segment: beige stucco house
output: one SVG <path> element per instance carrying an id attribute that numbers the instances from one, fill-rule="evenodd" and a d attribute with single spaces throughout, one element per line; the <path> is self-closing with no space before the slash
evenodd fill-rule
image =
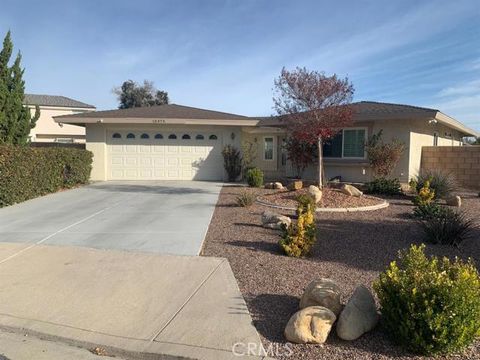
<path id="1" fill-rule="evenodd" d="M 292 167 L 282 146 L 286 136 L 285 124 L 278 118 L 256 118 L 171 104 L 152 107 L 102 111 L 56 116 L 54 121 L 65 126 L 73 124 L 84 126 L 86 130 L 86 148 L 94 153 L 92 180 L 225 180 L 225 173 L 223 167 L 222 149 L 228 143 L 240 149 L 242 142 L 249 141 L 256 149 L 255 165 L 265 172 L 267 178 L 279 179 L 294 175 Z M 405 143 L 406 150 L 393 174 L 404 183 L 419 172 L 422 146 L 463 146 L 462 138 L 466 136 L 480 136 L 477 132 L 466 127 L 456 120 L 437 110 L 404 105 L 370 102 L 354 103 L 354 125 L 344 129 L 324 148 L 326 174 L 328 178 L 341 176 L 343 181 L 364 182 L 371 179 L 371 173 L 364 149 L 364 145 L 369 136 L 382 130 L 385 141 L 395 138 Z M 313 167 L 304 173 L 304 178 L 315 177 Z"/>
<path id="2" fill-rule="evenodd" d="M 40 116 L 36 123 L 36 126 L 30 131 L 30 138 L 32 142 L 41 142 L 80 143 L 85 143 L 85 127 L 69 124 L 60 124 L 54 121 L 55 116 L 69 115 L 74 114 L 95 111 L 96 107 L 73 99 L 61 96 L 30 94 L 25 94 L 25 105 L 29 107 L 33 115 L 35 112 L 35 107 L 39 105 L 40 111 Z"/>

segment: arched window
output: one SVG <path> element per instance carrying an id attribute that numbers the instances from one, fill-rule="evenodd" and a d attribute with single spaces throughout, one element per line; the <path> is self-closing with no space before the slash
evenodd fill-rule
<path id="1" fill-rule="evenodd" d="M 204 136 L 200 134 L 196 135 L 196 140 L 204 140 Z"/>
<path id="2" fill-rule="evenodd" d="M 213 134 L 209 136 L 209 139 L 212 140 L 217 140 L 218 139 L 216 135 Z"/>
<path id="3" fill-rule="evenodd" d="M 143 133 L 141 136 L 141 139 L 149 139 L 149 135 L 147 133 Z"/>
<path id="4" fill-rule="evenodd" d="M 174 134 L 170 134 L 168 137 L 168 139 L 177 139 L 177 136 Z"/>
<path id="5" fill-rule="evenodd" d="M 128 139 L 135 139 L 135 135 L 132 133 L 128 133 L 126 137 Z"/>
<path id="6" fill-rule="evenodd" d="M 187 139 L 191 139 L 190 135 L 186 134 L 185 133 L 182 137 L 182 139 L 187 140 Z"/>
<path id="7" fill-rule="evenodd" d="M 117 139 L 121 138 L 121 134 L 119 133 L 114 133 L 112 136 L 112 138 Z"/>
<path id="8" fill-rule="evenodd" d="M 158 132 L 155 136 L 155 139 L 163 139 L 163 135 L 159 133 Z"/>

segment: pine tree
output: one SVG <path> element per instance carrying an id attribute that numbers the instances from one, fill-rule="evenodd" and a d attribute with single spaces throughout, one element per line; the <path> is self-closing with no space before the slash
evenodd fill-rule
<path id="1" fill-rule="evenodd" d="M 31 116 L 30 109 L 24 105 L 25 89 L 25 83 L 23 79 L 24 69 L 21 68 L 21 55 L 19 52 L 10 68 L 9 63 L 13 49 L 13 44 L 11 40 L 10 30 L 6 36 L 3 43 L 3 48 L 0 54 L 0 143 L 5 143 L 19 145 L 23 145 L 28 143 L 30 130 L 33 128 L 40 115 L 40 111 L 37 105 L 34 117 Z"/>

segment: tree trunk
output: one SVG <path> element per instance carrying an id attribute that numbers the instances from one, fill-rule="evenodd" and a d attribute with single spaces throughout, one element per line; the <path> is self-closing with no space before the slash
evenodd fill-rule
<path id="1" fill-rule="evenodd" d="M 323 157 L 322 150 L 323 152 L 322 145 L 322 139 L 320 135 L 318 138 L 318 184 L 320 189 L 324 188 L 323 187 L 323 172 L 322 174 L 323 166 Z"/>

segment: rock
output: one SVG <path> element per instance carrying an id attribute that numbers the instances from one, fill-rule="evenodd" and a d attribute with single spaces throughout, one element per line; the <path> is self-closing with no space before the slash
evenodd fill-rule
<path id="1" fill-rule="evenodd" d="M 321 201 L 323 192 L 316 186 L 312 185 L 310 185 L 308 189 L 308 192 L 310 196 L 314 199 L 315 203 L 317 203 Z"/>
<path id="2" fill-rule="evenodd" d="M 306 288 L 300 302 L 299 306 L 301 309 L 312 306 L 322 306 L 327 308 L 332 311 L 336 315 L 338 315 L 342 309 L 341 301 L 341 292 L 339 287 L 333 280 L 325 278 L 312 281 Z"/>
<path id="3" fill-rule="evenodd" d="M 267 183 L 264 185 L 265 189 L 273 189 L 274 187 L 274 183 L 270 182 L 271 183 Z"/>
<path id="4" fill-rule="evenodd" d="M 278 182 L 274 182 L 276 183 L 273 183 L 273 188 L 276 189 L 282 189 L 284 188 L 282 184 L 283 183 Z"/>
<path id="5" fill-rule="evenodd" d="M 462 202 L 461 197 L 457 195 L 458 196 L 452 196 L 446 199 L 446 201 L 447 205 L 457 207 L 461 207 Z"/>
<path id="6" fill-rule="evenodd" d="M 297 190 L 299 190 L 303 188 L 303 182 L 300 180 L 295 180 L 290 183 L 287 188 L 292 191 Z"/>
<path id="7" fill-rule="evenodd" d="M 353 186 L 348 184 L 344 184 L 340 189 L 344 194 L 351 196 L 359 197 L 363 195 L 363 191 L 362 193 L 360 190 Z"/>
<path id="8" fill-rule="evenodd" d="M 337 335 L 344 340 L 355 340 L 365 333 L 373 329 L 376 325 L 379 318 L 373 296 L 369 290 L 364 286 L 360 285 L 355 290 L 352 296 L 341 313 L 336 328 Z"/>
<path id="9" fill-rule="evenodd" d="M 265 211 L 262 215 L 262 223 L 263 227 L 273 229 L 282 229 L 282 225 L 283 226 L 289 227 L 291 223 L 291 219 L 289 217 L 282 215 L 277 214 L 269 211 Z"/>
<path id="10" fill-rule="evenodd" d="M 335 314 L 325 307 L 317 306 L 312 306 L 303 309 L 297 312 L 291 317 L 286 326 L 284 333 L 288 341 L 295 343 L 308 343 L 321 344 L 325 342 L 331 330 L 332 326 L 336 319 Z"/>

